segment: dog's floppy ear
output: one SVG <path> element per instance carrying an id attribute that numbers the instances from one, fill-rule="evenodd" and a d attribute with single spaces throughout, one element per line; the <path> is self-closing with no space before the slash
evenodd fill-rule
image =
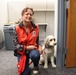
<path id="1" fill-rule="evenodd" d="M 49 47 L 49 42 L 47 38 L 44 40 L 44 42 L 45 48 Z"/>

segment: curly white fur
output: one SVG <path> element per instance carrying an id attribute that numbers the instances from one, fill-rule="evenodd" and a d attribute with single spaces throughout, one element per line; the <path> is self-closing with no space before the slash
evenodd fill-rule
<path id="1" fill-rule="evenodd" d="M 54 46 L 56 45 L 56 41 L 53 35 L 50 35 L 46 37 L 44 41 L 44 46 L 42 47 L 43 53 L 41 54 L 39 64 L 43 64 L 41 63 L 44 62 L 44 68 L 48 68 L 48 58 L 50 58 L 51 63 L 52 67 L 56 67 L 56 65 L 54 63 Z"/>

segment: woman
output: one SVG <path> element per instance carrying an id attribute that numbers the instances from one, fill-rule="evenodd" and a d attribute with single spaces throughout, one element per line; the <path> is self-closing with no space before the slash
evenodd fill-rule
<path id="1" fill-rule="evenodd" d="M 18 59 L 18 65 L 17 63 L 18 70 L 18 74 L 21 75 L 30 75 L 29 62 L 29 57 L 31 59 L 34 65 L 34 68 L 33 73 L 36 74 L 39 72 L 39 68 L 38 65 L 40 57 L 41 47 L 39 45 L 39 30 L 38 25 L 35 25 L 32 21 L 32 17 L 34 14 L 34 12 L 32 8 L 27 8 L 29 7 L 23 9 L 21 14 L 22 16 L 22 22 L 20 24 L 15 27 L 14 32 L 13 40 L 15 48 L 14 54 L 17 55 Z"/>

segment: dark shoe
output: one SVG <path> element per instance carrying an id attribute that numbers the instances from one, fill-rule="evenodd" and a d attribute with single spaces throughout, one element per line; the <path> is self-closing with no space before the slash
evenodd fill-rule
<path id="1" fill-rule="evenodd" d="M 37 65 L 35 68 L 34 66 L 33 73 L 34 74 L 38 74 L 39 72 L 39 67 Z"/>

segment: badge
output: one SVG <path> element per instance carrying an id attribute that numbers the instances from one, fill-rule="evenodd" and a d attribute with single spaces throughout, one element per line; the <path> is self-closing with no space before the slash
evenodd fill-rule
<path id="1" fill-rule="evenodd" d="M 33 31 L 32 34 L 32 36 L 36 36 L 36 31 Z"/>

